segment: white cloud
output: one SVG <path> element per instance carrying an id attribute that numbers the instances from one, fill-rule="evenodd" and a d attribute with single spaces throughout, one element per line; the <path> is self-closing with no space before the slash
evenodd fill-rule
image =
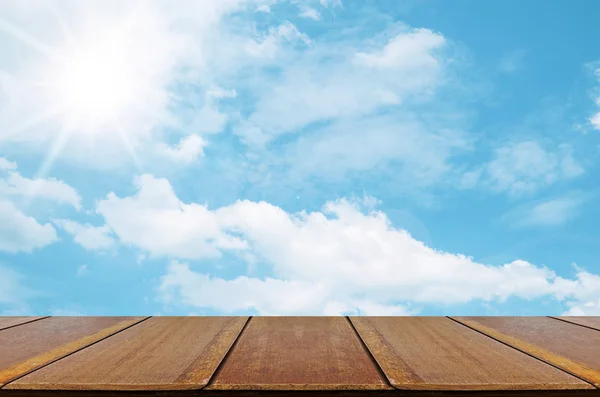
<path id="1" fill-rule="evenodd" d="M 321 14 L 315 9 L 311 7 L 306 7 L 301 10 L 301 11 L 299 15 L 300 17 L 305 18 L 312 19 L 318 22 L 321 18 Z"/>
<path id="2" fill-rule="evenodd" d="M 163 255 L 191 259 L 195 259 L 220 255 L 220 249 L 243 249 L 246 243 L 222 231 L 217 218 L 206 206 L 193 203 L 185 204 L 178 199 L 168 181 L 144 175 L 135 180 L 138 191 L 134 197 L 119 198 L 113 192 L 97 204 L 97 212 L 105 218 L 106 223 L 123 243 L 136 246 L 154 255 Z"/>
<path id="3" fill-rule="evenodd" d="M 587 283 L 583 273 L 573 280 L 560 278 L 550 269 L 519 260 L 500 266 L 485 265 L 465 256 L 435 250 L 415 239 L 405 231 L 394 228 L 384 213 L 373 210 L 362 211 L 358 203 L 346 200 L 330 202 L 319 212 L 290 214 L 278 207 L 264 202 L 241 201 L 213 210 L 195 203 L 187 204 L 180 201 L 167 181 L 146 175 L 136 180 L 138 191 L 133 197 L 119 198 L 112 194 L 98 204 L 98 211 L 123 243 L 135 246 L 151 254 L 186 259 L 199 259 L 217 256 L 224 251 L 239 255 L 239 259 L 250 258 L 270 276 L 263 278 L 241 276 L 231 279 L 224 279 L 193 270 L 188 264 L 173 260 L 161 282 L 161 297 L 168 303 L 211 308 L 227 312 L 250 310 L 265 314 L 348 313 L 408 313 L 412 304 L 458 304 L 475 300 L 502 301 L 510 297 L 532 299 L 547 295 L 554 295 L 563 300 L 581 301 L 588 298 L 572 286 Z"/>
<path id="4" fill-rule="evenodd" d="M 442 35 L 435 33 L 428 29 L 419 28 L 398 35 L 390 40 L 381 50 L 377 50 L 369 53 L 362 52 L 356 53 L 356 61 L 369 67 L 380 69 L 409 70 L 432 70 L 439 67 L 439 61 L 433 53 L 445 45 L 445 40 Z"/>
<path id="5" fill-rule="evenodd" d="M 159 145 L 159 153 L 173 161 L 182 163 L 189 164 L 204 155 L 204 147 L 208 144 L 200 135 L 193 134 L 181 139 L 179 143 L 173 146 L 168 146 L 164 144 Z"/>
<path id="6" fill-rule="evenodd" d="M 600 112 L 599 112 L 591 118 L 590 121 L 595 128 L 599 130 L 600 130 Z"/>
<path id="7" fill-rule="evenodd" d="M 13 170 L 15 170 L 17 167 L 16 163 L 8 160 L 6 158 L 0 157 L 0 171 Z"/>
<path id="8" fill-rule="evenodd" d="M 467 172 L 463 175 L 462 186 L 466 188 L 475 186 L 479 182 L 498 192 L 505 192 L 513 196 L 530 194 L 562 180 L 572 179 L 582 174 L 584 170 L 573 157 L 571 146 L 564 144 L 559 145 L 555 152 L 545 148 L 535 141 L 522 141 L 524 142 L 511 143 L 496 149 L 492 160 L 481 169 Z"/>
<path id="9" fill-rule="evenodd" d="M 91 250 L 106 250 L 112 248 L 115 242 L 111 235 L 111 231 L 109 227 L 105 225 L 99 227 L 88 224 L 80 224 L 72 220 L 60 219 L 56 219 L 52 221 L 57 227 L 61 228 L 74 237 L 74 241 L 86 249 Z"/>
<path id="10" fill-rule="evenodd" d="M 567 304 L 570 308 L 562 315 L 583 316 L 600 316 L 600 275 L 592 274 L 576 266 L 577 272 L 577 278 L 574 280 L 562 280 L 558 289 L 561 291 L 558 297 L 568 299 Z"/>
<path id="11" fill-rule="evenodd" d="M 257 94 L 255 110 L 234 129 L 249 145 L 264 145 L 282 134 L 295 132 L 313 123 L 332 120 L 357 119 L 385 107 L 396 106 L 406 103 L 413 97 L 427 97 L 440 83 L 444 70 L 438 50 L 444 47 L 445 40 L 442 36 L 425 29 L 402 31 L 393 29 L 374 41 L 386 40 L 387 36 L 392 35 L 384 49 L 368 53 L 358 50 L 355 43 L 341 42 L 334 46 L 329 43 L 313 43 L 309 49 L 289 53 L 289 63 L 277 64 L 282 70 L 275 79 L 270 73 L 257 77 L 250 88 Z"/>
<path id="12" fill-rule="evenodd" d="M 311 42 L 310 38 L 305 34 L 299 31 L 295 25 L 288 21 L 286 21 L 278 26 L 270 28 L 267 34 L 259 41 L 251 40 L 247 41 L 245 48 L 246 53 L 253 57 L 265 59 L 275 59 L 278 54 L 282 51 L 282 47 L 287 44 L 291 44 L 292 45 L 300 43 L 305 46 L 309 46 Z"/>
<path id="13" fill-rule="evenodd" d="M 324 7 L 342 7 L 342 0 L 320 0 L 320 4 Z"/>
<path id="14" fill-rule="evenodd" d="M 16 172 L 11 172 L 5 177 L 0 179 L 0 197 L 5 196 L 12 196 L 38 198 L 54 201 L 60 203 L 68 204 L 79 210 L 81 206 L 81 198 L 76 190 L 64 182 L 53 178 L 41 178 L 31 179 L 24 177 Z"/>
<path id="15" fill-rule="evenodd" d="M 433 123 L 413 117 L 379 116 L 346 121 L 332 124 L 326 127 L 304 135 L 285 147 L 284 155 L 285 161 L 291 168 L 292 182 L 304 178 L 308 175 L 319 177 L 325 173 L 328 178 L 345 178 L 364 170 L 373 170 L 392 161 L 397 168 L 394 178 L 399 184 L 410 184 L 414 187 L 433 184 L 452 169 L 450 158 L 456 153 L 468 149 L 468 143 L 461 131 L 453 130 L 448 126 L 440 128 Z"/>
<path id="16" fill-rule="evenodd" d="M 576 195 L 569 195 L 538 202 L 526 204 L 504 215 L 503 219 L 518 227 L 544 227 L 555 226 L 565 224 L 579 215 L 581 206 L 586 200 L 586 196 Z"/>
<path id="17" fill-rule="evenodd" d="M 258 12 L 271 13 L 271 10 L 269 6 L 267 5 L 262 5 L 256 8 L 257 13 Z"/>
<path id="18" fill-rule="evenodd" d="M 10 202 L 0 200 L 0 251 L 5 251 L 10 253 L 23 252 L 30 252 L 35 249 L 43 247 L 57 241 L 57 236 L 55 230 L 51 224 L 40 224 L 33 218 L 27 216 L 20 211 Z"/>

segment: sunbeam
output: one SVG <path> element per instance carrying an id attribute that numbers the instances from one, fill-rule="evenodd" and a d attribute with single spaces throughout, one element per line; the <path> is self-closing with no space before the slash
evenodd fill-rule
<path id="1" fill-rule="evenodd" d="M 115 143 L 123 146 L 139 170 L 143 168 L 134 147 L 139 136 L 149 131 L 148 125 L 143 119 L 166 123 L 166 117 L 153 106 L 148 110 L 149 104 L 163 103 L 163 92 L 157 84 L 153 70 L 148 71 L 148 60 L 143 57 L 148 53 L 135 52 L 138 45 L 135 39 L 137 9 L 131 9 L 116 20 L 111 20 L 110 30 L 101 23 L 68 23 L 56 7 L 52 7 L 49 12 L 56 22 L 62 44 L 51 46 L 13 23 L 0 18 L 0 31 L 41 55 L 40 59 L 32 62 L 17 74 L 24 90 L 22 95 L 37 108 L 38 116 L 21 121 L 17 118 L 0 133 L 0 141 L 12 140 L 18 133 L 47 134 L 54 130 L 61 130 L 57 137 L 51 138 L 52 146 L 37 174 L 42 175 L 46 174 L 69 140 L 88 135 L 92 150 L 101 144 L 109 147 Z M 48 121 L 45 131 L 33 129 Z"/>
<path id="2" fill-rule="evenodd" d="M 51 57 L 54 56 L 53 49 L 45 44 L 41 41 L 35 37 L 24 31 L 17 26 L 14 25 L 4 19 L 0 19 L 0 30 L 4 31 L 13 37 L 17 39 L 31 48 L 41 53 Z"/>
<path id="3" fill-rule="evenodd" d="M 57 135 L 46 154 L 43 161 L 35 175 L 33 180 L 41 180 L 47 177 L 54 163 L 60 154 L 69 137 L 67 129 L 62 129 Z M 34 188 L 41 185 L 35 183 L 33 191 L 28 192 L 27 197 L 24 203 L 24 207 L 28 208 L 34 198 L 37 194 L 37 189 Z"/>

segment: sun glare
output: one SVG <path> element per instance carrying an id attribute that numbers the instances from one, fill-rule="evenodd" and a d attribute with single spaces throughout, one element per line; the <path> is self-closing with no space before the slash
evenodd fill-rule
<path id="1" fill-rule="evenodd" d="M 58 105 L 69 117 L 73 128 L 77 128 L 80 132 L 95 133 L 115 122 L 132 106 L 137 95 L 136 76 L 132 71 L 128 58 L 118 43 L 110 42 L 94 42 L 80 48 L 71 48 L 62 52 L 53 66 L 48 77 L 48 85 L 51 89 L 50 93 L 55 99 Z"/>

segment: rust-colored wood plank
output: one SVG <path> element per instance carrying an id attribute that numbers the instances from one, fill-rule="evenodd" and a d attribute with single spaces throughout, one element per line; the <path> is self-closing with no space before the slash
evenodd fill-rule
<path id="1" fill-rule="evenodd" d="M 16 327 L 0 330 L 0 387 L 12 380 L 109 336 L 144 319 L 143 317 L 53 317 L 28 323 Z"/>
<path id="2" fill-rule="evenodd" d="M 177 390 L 200 389 L 205 386 L 248 320 L 248 317 L 154 317 L 107 339 L 19 379 L 7 385 L 5 389 L 68 390 Z"/>
<path id="3" fill-rule="evenodd" d="M 590 382 L 600 388 L 600 331 L 546 317 L 455 317 L 454 319 L 493 338 L 538 358 Z"/>
<path id="4" fill-rule="evenodd" d="M 600 331 L 600 317 L 596 316 L 563 316 L 557 317 L 551 316 L 551 318 L 576 324 L 595 329 Z"/>
<path id="5" fill-rule="evenodd" d="M 343 317 L 254 317 L 250 321 L 246 329 L 234 346 L 226 359 L 205 390 L 392 390 L 378 370 L 348 321 Z"/>
<path id="6" fill-rule="evenodd" d="M 447 390 L 451 391 L 538 390 L 593 389 L 591 385 L 581 380 L 451 320 L 443 317 L 351 317 L 351 321 L 392 385 L 400 390 Z"/>
<path id="7" fill-rule="evenodd" d="M 42 319 L 47 318 L 47 317 L 40 316 L 36 317 L 32 316 L 10 316 L 6 317 L 0 317 L 0 330 L 13 327 Z"/>

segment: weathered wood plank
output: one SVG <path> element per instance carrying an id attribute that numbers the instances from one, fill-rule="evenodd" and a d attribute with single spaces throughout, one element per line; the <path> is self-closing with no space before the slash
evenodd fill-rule
<path id="1" fill-rule="evenodd" d="M 247 321 L 249 317 L 154 317 L 90 347 L 69 356 L 7 385 L 5 389 L 70 390 L 179 390 L 200 389 L 205 386 Z"/>
<path id="2" fill-rule="evenodd" d="M 0 331 L 0 386 L 16 378 L 96 342 L 143 320 L 143 317 L 53 317 L 42 320 L 32 322 Z"/>
<path id="3" fill-rule="evenodd" d="M 251 319 L 247 327 L 214 377 L 205 390 L 388 390 L 392 389 L 385 381 L 346 318 L 340 317 L 256 317 Z"/>
<path id="4" fill-rule="evenodd" d="M 31 322 L 38 321 L 48 317 L 19 316 L 12 316 L 8 317 L 0 317 L 0 330 L 6 329 Z"/>
<path id="5" fill-rule="evenodd" d="M 564 372 L 444 317 L 351 317 L 351 321 L 387 377 L 390 383 L 397 389 L 410 390 L 453 390 L 457 391 L 506 390 L 537 390 L 594 389 L 591 385 Z"/>
<path id="6" fill-rule="evenodd" d="M 454 317 L 455 320 L 504 343 L 588 381 L 600 388 L 600 331 L 546 317 Z"/>

